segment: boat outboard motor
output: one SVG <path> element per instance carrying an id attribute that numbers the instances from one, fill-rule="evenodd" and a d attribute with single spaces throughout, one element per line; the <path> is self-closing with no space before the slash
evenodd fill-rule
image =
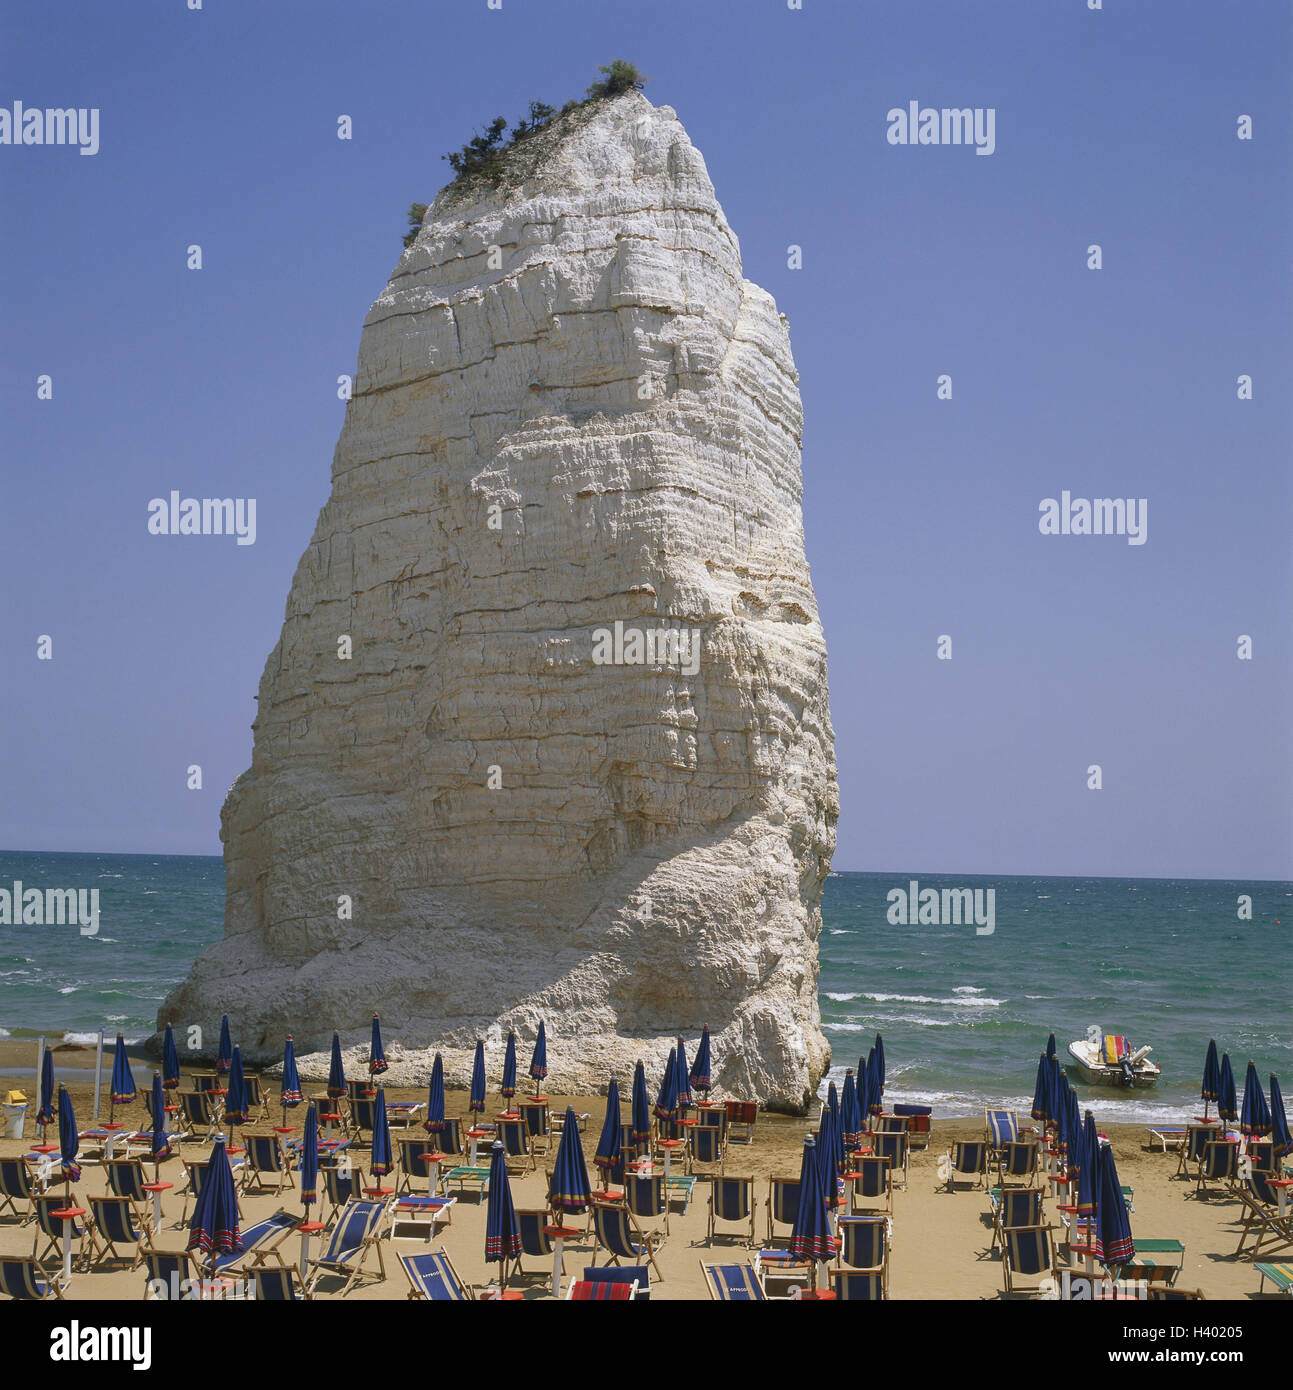
<path id="1" fill-rule="evenodd" d="M 1129 1043 L 1127 1049 L 1119 1059 L 1119 1064 L 1121 1071 L 1121 1084 L 1127 1087 L 1135 1087 L 1135 1074 L 1132 1050 Z"/>

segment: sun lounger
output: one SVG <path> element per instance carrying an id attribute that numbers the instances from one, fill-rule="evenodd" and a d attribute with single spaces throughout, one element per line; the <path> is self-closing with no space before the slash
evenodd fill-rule
<path id="1" fill-rule="evenodd" d="M 1161 1152 L 1166 1153 L 1170 1150 L 1180 1149 L 1184 1146 L 1188 1130 L 1188 1126 L 1171 1126 L 1161 1125 L 1148 1127 L 1148 1147 L 1153 1148 L 1154 1142 L 1158 1142 Z"/>
<path id="2" fill-rule="evenodd" d="M 1253 1268 L 1261 1274 L 1261 1282 L 1259 1286 L 1259 1293 L 1264 1293 L 1265 1282 L 1269 1278 L 1281 1295 L 1293 1297 L 1293 1262 L 1257 1262 Z"/>
<path id="3" fill-rule="evenodd" d="M 1186 1246 L 1175 1238 L 1158 1238 L 1134 1237 L 1134 1253 L 1130 1261 L 1119 1270 L 1119 1278 L 1143 1280 L 1149 1283 L 1166 1283 L 1172 1286 L 1183 1267 Z"/>
<path id="4" fill-rule="evenodd" d="M 342 1295 L 348 1292 L 363 1271 L 369 1252 L 376 1252 L 381 1279 L 386 1278 L 380 1236 L 381 1224 L 388 1205 L 382 1201 L 352 1200 L 341 1211 L 326 1248 L 321 1255 L 309 1261 L 306 1282 L 306 1295 L 312 1297 L 320 1278 L 327 1274 L 345 1278 Z"/>
<path id="5" fill-rule="evenodd" d="M 475 1295 L 458 1277 L 447 1255 L 442 1252 L 431 1252 L 424 1254 L 399 1256 L 400 1263 L 410 1284 L 409 1299 L 435 1301 L 470 1301 Z"/>
<path id="6" fill-rule="evenodd" d="M 288 1238 L 299 1229 L 301 1218 L 291 1212 L 281 1209 L 241 1230 L 242 1250 L 216 1255 L 215 1268 L 217 1275 L 241 1266 L 245 1272 L 262 1265 L 271 1258 L 281 1265 L 286 1264 L 279 1249 Z"/>
<path id="7" fill-rule="evenodd" d="M 438 1226 L 451 1224 L 452 1210 L 457 1198 L 410 1193 L 398 1197 L 395 1202 L 390 1233 L 390 1239 L 413 1239 L 430 1240 L 434 1238 Z"/>
<path id="8" fill-rule="evenodd" d="M 685 1216 L 690 1204 L 697 1179 L 695 1175 L 687 1174 L 683 1175 L 674 1174 L 665 1179 L 666 1195 L 671 1202 L 677 1199 L 682 1199 L 682 1211 Z"/>
<path id="9" fill-rule="evenodd" d="M 708 1238 L 711 1244 L 717 1234 L 716 1221 L 734 1222 L 748 1225 L 747 1245 L 753 1246 L 755 1239 L 755 1222 L 753 1189 L 754 1179 L 749 1177 L 721 1176 L 713 1180 L 709 1205 Z"/>
<path id="10" fill-rule="evenodd" d="M 488 1166 L 471 1166 L 463 1165 L 451 1168 L 444 1176 L 445 1188 L 447 1192 L 450 1185 L 455 1184 L 461 1193 L 470 1189 L 479 1193 L 482 1199 L 488 1194 L 490 1170 Z"/>
<path id="11" fill-rule="evenodd" d="M 637 1298 L 638 1286 L 635 1279 L 620 1279 L 593 1279 L 573 1280 L 568 1287 L 566 1297 L 567 1301 L 631 1301 Z M 607 1271 L 615 1273 L 619 1271 Z"/>
<path id="12" fill-rule="evenodd" d="M 48 1277 L 34 1257 L 0 1256 L 0 1294 L 19 1301 L 41 1301 L 49 1299 L 63 1299 L 63 1293 L 59 1279 Z"/>
<path id="13" fill-rule="evenodd" d="M 1145 1288 L 1146 1301 L 1204 1301 L 1207 1297 L 1202 1290 L 1195 1289 L 1191 1290 L 1176 1288 L 1168 1285 L 1151 1283 Z"/>
<path id="14" fill-rule="evenodd" d="M 747 1263 L 729 1264 L 707 1264 L 702 1261 L 701 1266 L 711 1301 L 766 1301 L 765 1292 L 756 1275 L 754 1267 Z"/>
<path id="15" fill-rule="evenodd" d="M 753 1266 L 756 1278 L 766 1300 L 789 1299 L 796 1296 L 796 1290 L 807 1287 L 811 1281 L 812 1269 L 810 1264 L 782 1249 L 763 1249 L 755 1255 Z"/>

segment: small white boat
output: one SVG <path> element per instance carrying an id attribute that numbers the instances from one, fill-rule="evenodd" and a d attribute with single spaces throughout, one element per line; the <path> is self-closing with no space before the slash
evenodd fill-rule
<path id="1" fill-rule="evenodd" d="M 1133 1050 L 1125 1037 L 1103 1033 L 1098 1027 L 1091 1026 L 1086 1039 L 1070 1043 L 1068 1049 L 1081 1080 L 1090 1085 L 1126 1088 L 1148 1088 L 1155 1086 L 1162 1069 L 1147 1058 L 1153 1047 L 1148 1045 Z"/>

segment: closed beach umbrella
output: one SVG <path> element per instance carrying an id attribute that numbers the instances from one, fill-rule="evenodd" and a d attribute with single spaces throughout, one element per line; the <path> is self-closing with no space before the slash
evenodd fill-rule
<path id="1" fill-rule="evenodd" d="M 312 1101 L 307 1108 L 304 1127 L 304 1136 L 300 1151 L 299 1164 L 301 1201 L 308 1217 L 308 1207 L 318 1199 L 319 1154 L 318 1149 L 318 1118 L 317 1107 Z"/>
<path id="2" fill-rule="evenodd" d="M 1098 1145 L 1096 1197 L 1096 1257 L 1107 1269 L 1127 1263 L 1135 1251 L 1126 1204 L 1122 1193 L 1113 1152 L 1111 1145 Z"/>
<path id="3" fill-rule="evenodd" d="M 1080 1155 L 1083 1150 L 1084 1140 L 1084 1123 L 1082 1119 L 1076 1095 L 1071 1088 L 1067 1088 L 1065 1095 L 1066 1120 L 1065 1129 L 1065 1151 L 1067 1156 L 1076 1152 Z"/>
<path id="4" fill-rule="evenodd" d="M 812 1289 L 817 1288 L 817 1264 L 831 1258 L 834 1248 L 814 1137 L 809 1135 L 805 1137 L 801 1168 L 799 1202 L 789 1244 L 790 1253 L 799 1259 L 812 1262 Z"/>
<path id="5" fill-rule="evenodd" d="M 40 1092 L 40 1102 L 36 1119 L 41 1128 L 41 1143 L 45 1143 L 45 1130 L 48 1125 L 53 1123 L 55 1118 L 54 1096 L 55 1092 L 54 1069 L 51 1050 L 46 1047 L 43 1053 Z"/>
<path id="6" fill-rule="evenodd" d="M 1238 1112 L 1235 1081 L 1228 1053 L 1223 1053 L 1220 1067 L 1217 1106 L 1220 1119 L 1233 1124 L 1238 1118 Z"/>
<path id="7" fill-rule="evenodd" d="M 475 1051 L 468 1107 L 470 1112 L 483 1114 L 486 1107 L 486 1073 L 483 1040 L 478 1040 Z"/>
<path id="8" fill-rule="evenodd" d="M 876 1074 L 881 1092 L 882 1094 L 886 1083 L 886 1069 L 884 1045 L 881 1034 L 877 1032 L 872 1050 L 875 1060 Z"/>
<path id="9" fill-rule="evenodd" d="M 1096 1181 L 1098 1174 L 1099 1141 L 1092 1112 L 1087 1110 L 1079 1139 L 1072 1149 L 1071 1172 L 1076 1172 L 1077 1182 L 1069 1195 L 1080 1216 L 1089 1220 L 1093 1215 L 1096 1207 Z"/>
<path id="10" fill-rule="evenodd" d="M 332 1099 L 336 1099 L 346 1096 L 346 1082 L 343 1065 L 339 1035 L 334 1032 L 331 1048 L 330 1070 L 326 1090 L 328 1097 Z"/>
<path id="11" fill-rule="evenodd" d="M 541 1019 L 539 1024 L 538 1031 L 532 1054 L 529 1070 L 529 1075 L 535 1080 L 535 1096 L 539 1094 L 540 1084 L 548 1073 L 545 1024 Z"/>
<path id="12" fill-rule="evenodd" d="M 283 1121 L 285 1126 L 287 1109 L 301 1103 L 303 1099 L 300 1084 L 293 1039 L 292 1035 L 288 1035 L 285 1042 L 284 1055 L 281 1083 L 281 1101 L 283 1112 Z"/>
<path id="13" fill-rule="evenodd" d="M 1050 1073 L 1048 1059 L 1044 1053 L 1039 1059 L 1035 1082 L 1034 1094 L 1030 1117 L 1043 1123 L 1052 1118 L 1050 1097 L 1049 1093 Z"/>
<path id="14" fill-rule="evenodd" d="M 218 1052 L 216 1062 L 216 1069 L 220 1072 L 226 1072 L 230 1070 L 233 1050 L 228 1016 L 223 1014 L 221 1023 Z"/>
<path id="15" fill-rule="evenodd" d="M 1259 1080 L 1254 1063 L 1250 1060 L 1247 1065 L 1240 1123 L 1241 1132 L 1254 1139 L 1271 1132 L 1271 1113 Z"/>
<path id="16" fill-rule="evenodd" d="M 655 1116 L 663 1121 L 672 1122 L 678 1118 L 677 1070 L 675 1049 L 671 1049 L 665 1069 L 655 1108 Z"/>
<path id="17" fill-rule="evenodd" d="M 163 1088 L 167 1090 L 177 1089 L 181 1082 L 179 1058 L 172 1025 L 168 1023 L 165 1029 L 162 1052 L 162 1065 L 161 1072 Z"/>
<path id="18" fill-rule="evenodd" d="M 591 1188 L 580 1139 L 577 1120 L 573 1108 L 568 1106 L 563 1125 L 561 1138 L 554 1166 L 550 1201 L 553 1210 L 575 1215 L 581 1214 L 589 1209 Z"/>
<path id="19" fill-rule="evenodd" d="M 1054 1032 L 1049 1034 L 1045 1054 L 1046 1058 L 1055 1058 L 1057 1054 L 1056 1049 L 1056 1040 Z"/>
<path id="20" fill-rule="evenodd" d="M 79 1149 L 79 1132 L 69 1093 L 66 1087 L 59 1085 L 57 1101 L 60 1154 L 64 1180 L 70 1193 L 70 1185 L 80 1180 L 81 1168 L 75 1162 Z"/>
<path id="21" fill-rule="evenodd" d="M 516 1094 L 517 1086 L 517 1066 L 516 1037 L 514 1032 L 509 1032 L 507 1041 L 500 1089 L 500 1093 L 504 1098 L 509 1100 Z"/>
<path id="22" fill-rule="evenodd" d="M 506 1289 L 507 1261 L 517 1259 L 521 1252 L 521 1238 L 513 1202 L 502 1143 L 496 1140 L 492 1144 L 487 1205 L 485 1248 L 485 1262 L 500 1264 L 499 1281 L 500 1290 Z"/>
<path id="23" fill-rule="evenodd" d="M 1269 1078 L 1270 1088 L 1271 1135 L 1275 1148 L 1276 1158 L 1293 1150 L 1293 1137 L 1290 1133 L 1286 1112 L 1279 1081 L 1277 1075 L 1271 1074 Z"/>
<path id="24" fill-rule="evenodd" d="M 847 1068 L 840 1100 L 840 1116 L 841 1140 L 846 1148 L 855 1148 L 859 1146 L 865 1129 L 865 1122 L 853 1068 Z"/>
<path id="25" fill-rule="evenodd" d="M 702 1036 L 689 1075 L 692 1086 L 698 1090 L 704 1091 L 707 1095 L 711 1088 L 711 1045 L 710 1034 L 707 1024 L 702 1029 Z"/>
<path id="26" fill-rule="evenodd" d="M 151 1152 L 155 1167 L 154 1179 L 159 1178 L 158 1170 L 160 1163 L 170 1156 L 171 1151 L 166 1130 L 166 1116 L 162 1078 L 159 1073 L 155 1073 L 152 1082 L 152 1104 L 153 1120 L 151 1142 Z"/>
<path id="27" fill-rule="evenodd" d="M 240 1048 L 234 1047 L 232 1056 L 226 1091 L 226 1101 L 224 1119 L 228 1122 L 230 1130 L 230 1144 L 233 1140 L 233 1132 L 236 1125 L 247 1123 L 247 1113 L 246 1088 Z"/>
<path id="28" fill-rule="evenodd" d="M 612 1179 L 622 1180 L 623 1170 L 623 1155 L 621 1144 L 620 1098 L 617 1079 L 612 1078 L 608 1087 L 605 1119 L 593 1161 L 602 1170 L 603 1186 L 608 1188 Z"/>
<path id="29" fill-rule="evenodd" d="M 392 1148 L 384 1089 L 378 1089 L 375 1104 L 371 1151 L 370 1173 L 379 1176 L 391 1171 L 393 1167 Z"/>
<path id="30" fill-rule="evenodd" d="M 373 1014 L 369 1066 L 370 1076 L 375 1076 L 387 1070 L 388 1066 L 383 1047 L 381 1035 L 379 1015 Z"/>
<path id="31" fill-rule="evenodd" d="M 644 1063 L 639 1059 L 635 1066 L 631 1102 L 631 1136 L 635 1147 L 639 1149 L 649 1144 L 651 1133 L 651 1115 Z"/>
<path id="32" fill-rule="evenodd" d="M 110 1093 L 110 1124 L 115 1104 L 129 1104 L 136 1099 L 137 1093 L 130 1066 L 123 1035 L 118 1033 L 116 1039 Z"/>
<path id="33" fill-rule="evenodd" d="M 236 1190 L 223 1136 L 216 1133 L 207 1173 L 190 1222 L 190 1235 L 186 1249 L 210 1253 L 212 1275 L 217 1255 L 239 1252 L 242 1248 Z"/>
<path id="34" fill-rule="evenodd" d="M 836 1113 L 829 1103 L 823 1109 L 815 1149 L 815 1154 L 821 1186 L 822 1199 L 829 1211 L 839 1205 L 840 1192 L 839 1164 L 840 1160 Z"/>
<path id="35" fill-rule="evenodd" d="M 1205 1120 L 1208 1116 L 1208 1103 L 1215 1103 L 1220 1097 L 1220 1068 L 1216 1040 L 1210 1040 L 1205 1057 L 1200 1096 L 1205 1102 Z"/>
<path id="36" fill-rule="evenodd" d="M 431 1134 L 441 1134 L 446 1127 L 445 1098 L 442 1057 L 438 1052 L 434 1059 L 428 1092 L 427 1117 L 424 1123 L 424 1129 Z"/>
<path id="37" fill-rule="evenodd" d="M 882 1054 L 878 1054 L 874 1047 L 869 1050 L 865 1065 L 867 1077 L 867 1086 L 870 1114 L 877 1115 L 883 1114 L 883 1101 L 884 1087 Z"/>
<path id="38" fill-rule="evenodd" d="M 677 1094 L 679 1115 L 683 1114 L 686 1108 L 693 1103 L 693 1097 L 689 1074 L 689 1069 L 683 1040 L 680 1036 L 677 1040 L 675 1063 L 677 1074 Z"/>

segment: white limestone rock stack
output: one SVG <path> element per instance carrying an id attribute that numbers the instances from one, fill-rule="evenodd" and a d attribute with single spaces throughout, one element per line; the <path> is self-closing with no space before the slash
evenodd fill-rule
<path id="1" fill-rule="evenodd" d="M 374 1010 L 400 1058 L 386 1079 L 423 1082 L 439 1048 L 451 1083 L 466 1084 L 476 1037 L 486 1037 L 493 1086 L 509 1027 L 521 1035 L 522 1071 L 539 1018 L 547 1019 L 552 1090 L 597 1090 L 644 1058 L 654 1086 L 674 1036 L 712 1028 L 719 1090 L 800 1112 L 829 1064 L 817 1003 L 820 897 L 834 847 L 837 794 L 824 641 L 806 562 L 801 512 L 801 407 L 785 321 L 768 294 L 749 282 L 701 157 L 672 111 L 631 92 L 576 111 L 516 147 L 502 184 L 451 185 L 440 194 L 365 321 L 354 388 L 333 463 L 331 494 L 293 581 L 281 636 L 261 678 L 253 760 L 225 801 L 226 931 L 164 1004 L 158 1020 L 215 1028 L 226 1011 L 247 1057 L 269 1062 L 292 1030 L 299 1051 L 365 1043 Z M 670 628 L 683 639 L 653 639 L 655 661 L 629 664 L 648 630 Z"/>

